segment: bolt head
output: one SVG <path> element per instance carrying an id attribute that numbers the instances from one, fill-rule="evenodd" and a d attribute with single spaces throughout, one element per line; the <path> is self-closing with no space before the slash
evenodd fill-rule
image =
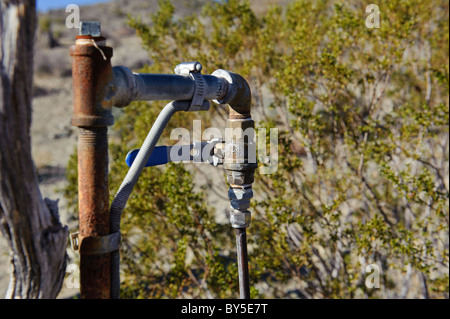
<path id="1" fill-rule="evenodd" d="M 197 72 L 201 72 L 202 68 L 203 68 L 201 64 L 202 63 L 196 62 L 195 63 L 195 71 Z"/>
<path id="2" fill-rule="evenodd" d="M 79 35 L 89 35 L 93 37 L 100 37 L 101 35 L 101 31 L 100 22 L 96 21 L 80 21 Z"/>
<path id="3" fill-rule="evenodd" d="M 180 75 L 189 75 L 190 72 L 198 73 L 202 70 L 202 66 L 200 62 L 194 61 L 192 62 L 183 62 L 177 65 L 174 69 L 175 74 Z"/>

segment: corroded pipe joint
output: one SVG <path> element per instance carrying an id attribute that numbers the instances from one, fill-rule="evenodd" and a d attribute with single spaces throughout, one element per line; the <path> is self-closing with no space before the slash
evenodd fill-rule
<path id="1" fill-rule="evenodd" d="M 73 87 L 74 92 L 72 125 L 80 127 L 100 127 L 113 125 L 114 121 L 111 110 L 111 106 L 104 102 L 105 91 L 108 83 L 112 78 L 112 69 L 110 61 L 112 54 L 112 48 L 104 46 L 104 38 L 87 36 L 77 36 L 76 44 L 70 48 L 70 53 L 72 57 L 72 65 Z"/>
<path id="2" fill-rule="evenodd" d="M 254 140 L 255 135 L 254 128 L 254 122 L 251 118 L 251 91 L 247 82 L 242 76 L 225 70 L 217 70 L 211 75 L 224 79 L 228 84 L 228 88 L 226 96 L 213 102 L 229 105 L 229 116 L 225 133 L 225 153 L 223 165 L 227 176 L 227 182 L 231 185 L 228 194 L 232 210 L 230 213 L 230 223 L 232 227 L 241 230 L 249 227 L 251 222 L 250 203 L 250 199 L 253 197 L 252 184 L 254 180 L 254 172 L 257 167 L 256 156 L 256 150 Z"/>
<path id="3" fill-rule="evenodd" d="M 228 84 L 228 89 L 226 95 L 221 99 L 214 101 L 217 103 L 229 105 L 229 118 L 227 121 L 227 127 L 228 131 L 225 132 L 225 151 L 224 168 L 226 171 L 228 183 L 233 187 L 252 184 L 254 180 L 254 172 L 257 167 L 256 158 L 256 151 L 254 141 L 254 122 L 251 118 L 251 90 L 246 80 L 241 76 L 235 73 L 220 69 L 212 73 L 212 75 L 224 79 Z"/>
<path id="4" fill-rule="evenodd" d="M 228 88 L 227 93 L 222 99 L 217 99 L 215 102 L 219 104 L 228 104 L 230 107 L 229 119 L 242 119 L 251 118 L 250 112 L 251 110 L 251 91 L 249 86 L 246 80 L 241 76 L 235 73 L 225 70 L 220 69 L 213 72 L 212 75 L 221 78 L 225 79 L 228 84 Z"/>
<path id="5" fill-rule="evenodd" d="M 109 101 L 110 104 L 116 107 L 123 107 L 127 106 L 136 99 L 138 93 L 138 89 L 135 76 L 133 74 L 130 69 L 122 66 L 116 66 L 112 68 L 113 72 L 113 78 L 109 85 L 105 96 L 105 100 Z"/>
<path id="6" fill-rule="evenodd" d="M 227 180 L 230 185 L 243 185 L 252 184 L 254 180 L 254 172 L 257 167 L 256 156 L 256 145 L 254 141 L 255 137 L 254 122 L 251 118 L 244 119 L 227 119 L 227 128 L 225 131 L 225 155 L 223 167 L 226 171 L 227 176 Z M 230 106 L 230 112 L 232 110 Z"/>

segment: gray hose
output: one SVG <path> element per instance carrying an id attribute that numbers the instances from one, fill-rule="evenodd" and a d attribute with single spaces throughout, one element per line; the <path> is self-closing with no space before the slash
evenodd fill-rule
<path id="1" fill-rule="evenodd" d="M 167 104 L 160 113 L 142 145 L 140 150 L 123 181 L 111 205 L 110 212 L 110 231 L 113 233 L 120 231 L 120 226 L 121 214 L 134 187 L 137 182 L 142 171 L 163 131 L 170 119 L 177 111 L 185 111 L 191 106 L 191 101 L 174 101 Z M 120 297 L 120 258 L 119 251 L 117 250 L 111 254 L 111 299 L 117 299 Z"/>

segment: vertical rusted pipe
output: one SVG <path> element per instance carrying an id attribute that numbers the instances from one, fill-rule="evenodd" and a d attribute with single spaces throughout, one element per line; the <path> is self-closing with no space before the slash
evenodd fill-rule
<path id="1" fill-rule="evenodd" d="M 103 103 L 104 91 L 112 76 L 112 70 L 110 60 L 112 53 L 112 49 L 103 45 L 104 39 L 100 37 L 78 36 L 75 45 L 71 47 L 70 53 L 73 60 L 72 69 L 74 97 L 72 125 L 79 127 L 78 144 L 78 182 L 79 204 L 79 242 L 86 238 L 97 238 L 108 235 L 110 231 L 109 220 L 108 149 L 107 126 L 114 124 L 110 107 Z M 80 288 L 81 298 L 90 299 L 105 299 L 110 298 L 110 254 L 99 254 L 85 253 L 80 249 Z"/>

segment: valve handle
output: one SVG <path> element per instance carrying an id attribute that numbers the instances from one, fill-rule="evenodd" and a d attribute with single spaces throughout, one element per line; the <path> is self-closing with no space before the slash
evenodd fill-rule
<path id="1" fill-rule="evenodd" d="M 145 166 L 146 167 L 161 165 L 165 164 L 169 162 L 167 148 L 167 146 L 158 146 L 156 147 L 155 147 Z M 140 149 L 133 149 L 126 155 L 126 159 L 125 160 L 127 165 L 130 167 L 134 161 Z"/>
<path id="2" fill-rule="evenodd" d="M 159 146 L 155 147 L 144 167 L 148 167 L 166 164 L 169 162 L 207 162 L 214 166 L 222 165 L 223 157 L 223 142 L 218 139 L 214 139 L 207 142 L 199 142 L 189 145 Z M 125 162 L 130 168 L 140 149 L 132 149 L 126 156 Z"/>

